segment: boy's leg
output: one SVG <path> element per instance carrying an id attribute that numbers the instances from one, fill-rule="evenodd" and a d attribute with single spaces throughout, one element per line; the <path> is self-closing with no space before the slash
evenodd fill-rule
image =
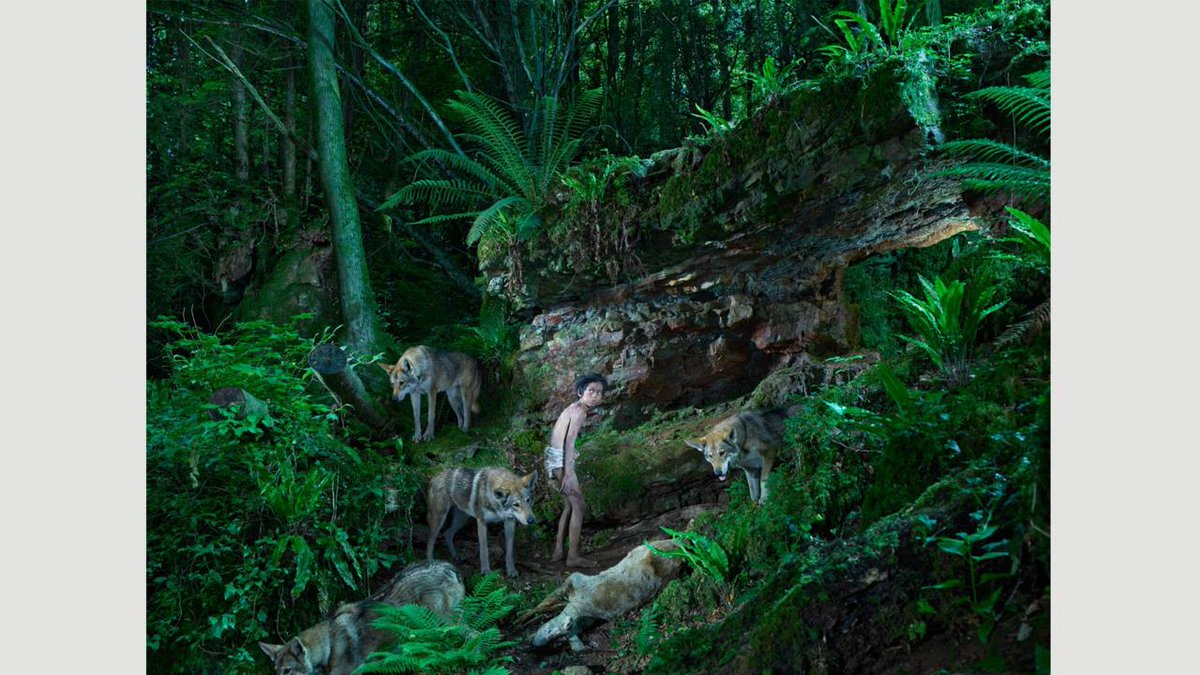
<path id="1" fill-rule="evenodd" d="M 563 560 L 563 545 L 571 512 L 571 506 L 569 501 L 564 495 L 563 510 L 558 523 L 556 539 L 550 562 L 557 562 Z M 562 473 L 562 469 L 555 469 L 551 474 L 551 487 L 554 492 L 558 492 Z"/>
<path id="2" fill-rule="evenodd" d="M 579 543 L 584 511 L 584 503 L 582 494 L 576 493 L 566 496 L 570 506 L 569 540 L 566 564 L 569 567 L 596 567 L 596 562 L 584 558 L 579 555 Z"/>
<path id="3" fill-rule="evenodd" d="M 553 553 L 550 560 L 552 562 L 558 562 L 562 560 L 564 556 L 563 549 L 564 539 L 567 533 L 568 525 L 572 512 L 571 504 L 568 499 L 564 498 L 563 509 L 557 527 L 557 533 Z"/>

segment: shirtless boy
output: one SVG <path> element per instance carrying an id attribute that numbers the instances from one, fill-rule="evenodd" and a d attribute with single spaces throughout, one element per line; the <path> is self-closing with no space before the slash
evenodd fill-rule
<path id="1" fill-rule="evenodd" d="M 564 534 L 570 532 L 565 564 L 569 567 L 594 567 L 597 563 L 579 556 L 579 540 L 585 505 L 575 468 L 577 455 L 575 445 L 579 433 L 592 409 L 601 403 L 608 384 L 603 376 L 593 373 L 579 378 L 575 384 L 575 389 L 580 398 L 561 413 L 553 429 L 550 439 L 550 444 L 545 451 L 545 464 L 552 483 L 564 497 L 563 511 L 558 524 L 556 540 L 551 562 L 563 561 L 563 546 Z"/>

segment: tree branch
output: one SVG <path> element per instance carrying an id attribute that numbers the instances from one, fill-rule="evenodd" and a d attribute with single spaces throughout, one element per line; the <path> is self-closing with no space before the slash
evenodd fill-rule
<path id="1" fill-rule="evenodd" d="M 387 71 L 395 75 L 427 112 L 437 127 L 441 130 L 449 144 L 457 154 L 466 158 L 465 154 L 441 118 L 420 92 L 399 69 L 394 66 L 368 44 L 353 24 L 340 0 L 336 0 L 338 9 L 346 23 L 353 40 Z"/>
<path id="2" fill-rule="evenodd" d="M 317 159 L 317 152 L 306 142 L 295 135 L 270 108 L 256 88 L 222 49 L 211 37 L 206 36 L 207 40 L 217 53 L 216 57 L 208 52 L 187 34 L 183 33 L 184 37 L 207 56 L 220 64 L 241 81 L 265 114 L 283 134 L 304 150 L 311 159 Z"/>
<path id="3" fill-rule="evenodd" d="M 437 26 L 424 11 L 419 0 L 413 0 L 414 5 L 421 16 L 432 29 L 441 37 L 444 42 L 443 48 L 449 55 L 455 68 L 458 73 L 463 84 L 467 91 L 473 93 L 473 89 L 469 80 L 462 69 L 457 58 L 450 39 L 448 35 Z"/>

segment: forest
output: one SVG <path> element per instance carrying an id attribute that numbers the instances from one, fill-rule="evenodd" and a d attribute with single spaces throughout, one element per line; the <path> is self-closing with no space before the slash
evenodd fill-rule
<path id="1" fill-rule="evenodd" d="M 1048 673 L 1050 668 L 1050 1 L 1038 0 L 149 0 L 146 6 L 146 446 L 145 657 L 152 673 Z M 429 582 L 446 606 L 406 592 Z M 462 531 L 439 535 L 443 505 Z"/>

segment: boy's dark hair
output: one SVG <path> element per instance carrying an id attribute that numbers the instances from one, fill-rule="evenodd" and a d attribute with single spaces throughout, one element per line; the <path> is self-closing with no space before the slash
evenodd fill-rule
<path id="1" fill-rule="evenodd" d="M 597 373 L 589 373 L 578 378 L 575 383 L 575 388 L 577 395 L 582 396 L 588 385 L 595 382 L 601 384 L 605 391 L 609 390 L 609 385 L 606 379 L 601 375 Z"/>

